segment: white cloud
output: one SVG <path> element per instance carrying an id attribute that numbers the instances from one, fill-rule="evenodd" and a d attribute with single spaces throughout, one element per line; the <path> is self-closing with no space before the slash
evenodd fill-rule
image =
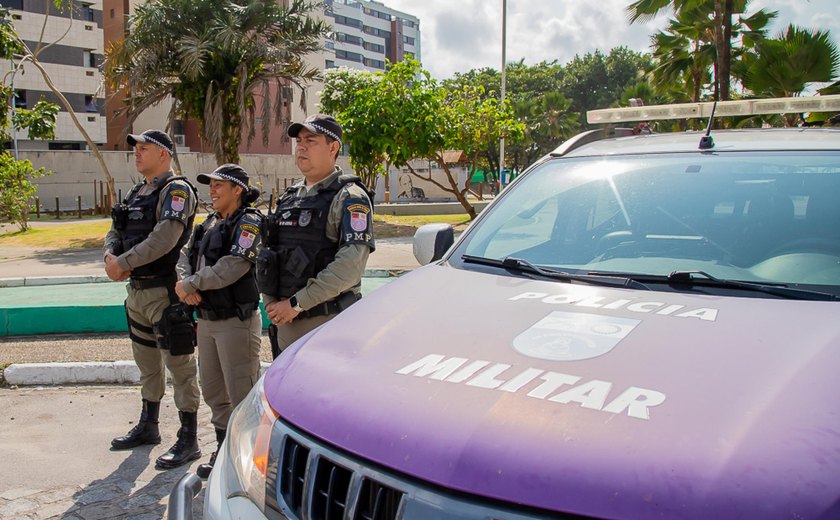
<path id="1" fill-rule="evenodd" d="M 574 57 L 599 50 L 607 54 L 612 47 L 623 46 L 639 51 L 648 50 L 650 36 L 666 25 L 667 15 L 662 15 L 649 22 L 628 24 L 625 8 L 632 0 L 507 0 L 507 62 L 523 59 L 529 64 L 555 60 L 564 64 Z M 422 60 L 425 68 L 438 78 L 451 77 L 454 73 L 482 67 L 501 68 L 501 0 L 380 0 L 387 6 L 415 15 L 420 19 Z M 837 0 L 753 0 L 750 4 L 750 13 L 762 7 L 781 12 L 770 31 L 774 36 L 790 22 L 812 29 L 829 30 L 840 47 L 840 13 L 837 8 Z"/>

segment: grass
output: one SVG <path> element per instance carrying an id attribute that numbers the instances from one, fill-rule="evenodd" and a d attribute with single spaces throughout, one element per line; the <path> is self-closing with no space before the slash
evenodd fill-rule
<path id="1" fill-rule="evenodd" d="M 57 225 L 39 225 L 23 232 L 16 230 L 0 233 L 0 246 L 43 248 L 48 249 L 71 248 L 103 248 L 104 238 L 111 225 L 110 219 L 95 220 L 58 224 L 62 221 L 52 221 Z M 459 231 L 464 230 L 469 223 L 469 217 L 465 214 L 432 215 L 410 216 L 375 215 L 374 222 L 374 236 L 378 238 L 407 237 L 412 236 L 418 227 L 430 223 L 450 223 Z M 202 222 L 206 215 L 197 216 L 196 223 Z"/>

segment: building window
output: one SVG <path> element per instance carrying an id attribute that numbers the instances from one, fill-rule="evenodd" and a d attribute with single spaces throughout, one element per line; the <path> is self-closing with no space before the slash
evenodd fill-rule
<path id="1" fill-rule="evenodd" d="M 415 43 L 415 38 L 406 36 L 403 36 L 403 42 L 409 45 L 414 45 Z"/>
<path id="2" fill-rule="evenodd" d="M 365 42 L 364 45 L 364 49 L 370 51 L 380 53 L 384 53 L 385 49 L 384 45 L 367 42 Z"/>
<path id="3" fill-rule="evenodd" d="M 335 15 L 335 23 L 340 25 L 344 25 L 352 27 L 361 29 L 363 27 L 363 23 L 359 20 L 340 15 Z"/>
<path id="4" fill-rule="evenodd" d="M 114 18 L 115 16 L 115 9 L 111 8 L 113 9 L 110 9 L 110 18 Z"/>
<path id="5" fill-rule="evenodd" d="M 81 150 L 81 143 L 70 143 L 52 142 L 48 142 L 48 150 Z"/>
<path id="6" fill-rule="evenodd" d="M 81 4 L 81 19 L 84 21 L 88 21 L 92 22 L 95 21 L 94 14 L 92 7 L 92 4 Z"/>
<path id="7" fill-rule="evenodd" d="M 23 109 L 27 108 L 26 94 L 26 90 L 16 90 L 15 92 L 14 107 Z"/>
<path id="8" fill-rule="evenodd" d="M 336 58 L 343 59 L 348 61 L 361 62 L 363 61 L 363 57 L 361 54 L 357 53 L 340 50 L 336 50 Z"/>
<path id="9" fill-rule="evenodd" d="M 340 42 L 356 45 L 362 45 L 363 41 L 360 37 L 343 33 L 335 33 L 335 41 Z"/>
<path id="10" fill-rule="evenodd" d="M 23 10 L 23 0 L 3 0 L 0 4 L 4 7 L 8 9 L 14 9 Z"/>
<path id="11" fill-rule="evenodd" d="M 364 60 L 364 64 L 369 67 L 380 69 L 384 70 L 385 66 L 385 62 L 381 60 L 378 60 L 366 58 Z"/>
<path id="12" fill-rule="evenodd" d="M 401 21 L 404 26 L 411 28 L 415 28 L 417 24 L 414 21 L 402 19 Z"/>
<path id="13" fill-rule="evenodd" d="M 94 96 L 90 95 L 85 95 L 85 108 L 86 112 L 95 112 L 93 113 L 100 112 L 96 104 Z"/>
<path id="14" fill-rule="evenodd" d="M 336 65 L 334 60 L 325 60 L 325 69 L 329 69 L 336 68 Z"/>

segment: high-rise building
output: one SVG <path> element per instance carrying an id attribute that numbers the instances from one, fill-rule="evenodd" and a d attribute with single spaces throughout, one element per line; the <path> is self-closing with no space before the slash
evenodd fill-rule
<path id="1" fill-rule="evenodd" d="M 104 49 L 102 0 L 72 1 L 72 8 L 57 9 L 52 1 L 34 0 L 0 0 L 0 5 L 10 10 L 14 28 L 32 52 L 41 47 L 37 58 L 48 74 L 52 82 L 68 101 L 76 118 L 94 143 L 100 144 L 106 142 L 106 119 L 100 67 Z M 85 141 L 66 108 L 48 86 L 42 75 L 33 65 L 24 63 L 23 67 L 5 80 L 17 93 L 14 102 L 17 107 L 30 108 L 41 99 L 59 104 L 61 110 L 57 116 L 55 141 L 30 140 L 25 132 L 19 132 L 14 137 L 20 150 L 83 150 L 87 148 Z"/>
<path id="2" fill-rule="evenodd" d="M 323 65 L 325 69 L 341 66 L 347 66 L 353 68 L 364 68 L 371 71 L 384 70 L 387 62 L 400 62 L 408 55 L 420 60 L 420 36 L 419 19 L 409 14 L 389 8 L 380 2 L 369 0 L 325 0 L 325 14 L 333 26 L 333 38 L 326 42 L 327 49 L 331 50 Z"/>

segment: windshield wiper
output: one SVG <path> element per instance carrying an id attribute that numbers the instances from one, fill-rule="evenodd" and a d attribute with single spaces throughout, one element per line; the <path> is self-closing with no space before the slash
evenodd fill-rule
<path id="1" fill-rule="evenodd" d="M 549 279 L 570 282 L 575 281 L 593 285 L 648 290 L 651 289 L 644 284 L 630 278 L 621 276 L 584 274 L 570 273 L 536 265 L 526 260 L 520 258 L 509 256 L 501 260 L 470 255 L 464 255 L 460 258 L 465 262 L 496 267 L 514 271 L 537 275 Z"/>
<path id="2" fill-rule="evenodd" d="M 791 288 L 784 284 L 759 283 L 725 279 L 719 279 L 703 271 L 697 270 L 686 270 L 684 271 L 673 271 L 667 277 L 667 281 L 672 284 L 693 285 L 738 289 L 769 294 L 789 299 L 825 301 L 831 301 L 840 300 L 840 296 L 829 293 Z"/>

